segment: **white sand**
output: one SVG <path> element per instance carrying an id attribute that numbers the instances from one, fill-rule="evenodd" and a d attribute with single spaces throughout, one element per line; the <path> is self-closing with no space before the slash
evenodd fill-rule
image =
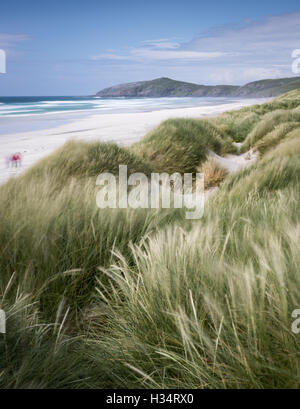
<path id="1" fill-rule="evenodd" d="M 257 153 L 250 149 L 250 150 L 240 155 L 228 154 L 223 157 L 222 157 L 211 151 L 209 153 L 215 160 L 219 166 L 226 169 L 229 173 L 233 173 L 241 169 L 241 168 L 249 166 L 257 160 Z"/>
<path id="2" fill-rule="evenodd" d="M 1 150 L 0 167 L 0 182 L 6 181 L 9 177 L 17 175 L 32 165 L 40 159 L 46 156 L 70 139 L 112 141 L 124 145 L 128 145 L 139 140 L 150 130 L 156 126 L 162 121 L 173 117 L 198 118 L 208 116 L 215 116 L 225 111 L 237 109 L 257 103 L 262 103 L 262 100 L 246 100 L 228 104 L 214 106 L 173 109 L 140 113 L 104 114 L 92 115 L 58 127 L 44 130 L 4 135 L 0 137 Z M 15 152 L 21 152 L 23 156 L 22 167 L 16 170 L 7 167 L 5 158 Z M 61 118 L 61 114 L 57 114 Z"/>
<path id="3" fill-rule="evenodd" d="M 243 168 L 249 166 L 255 162 L 258 158 L 258 154 L 251 149 L 243 154 L 233 155 L 235 154 L 228 154 L 223 157 L 218 155 L 212 151 L 209 151 L 209 156 L 213 157 L 219 166 L 227 170 L 228 173 L 234 173 Z M 210 188 L 205 191 L 205 200 L 214 195 L 220 188 L 216 186 Z M 233 143 L 237 148 L 238 152 L 239 152 L 243 143 Z"/>

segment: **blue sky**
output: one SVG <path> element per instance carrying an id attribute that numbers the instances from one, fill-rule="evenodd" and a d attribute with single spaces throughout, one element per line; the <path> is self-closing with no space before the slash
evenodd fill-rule
<path id="1" fill-rule="evenodd" d="M 289 0 L 283 1 L 274 0 L 246 1 L 159 0 L 79 0 L 11 0 L 0 3 L 0 46 L 7 54 L 7 74 L 0 74 L 0 95 L 84 95 L 93 94 L 104 87 L 118 83 L 150 79 L 165 76 L 180 80 L 206 84 L 240 84 L 259 79 L 294 75 L 291 70 L 291 51 L 300 47 L 300 1 Z"/>

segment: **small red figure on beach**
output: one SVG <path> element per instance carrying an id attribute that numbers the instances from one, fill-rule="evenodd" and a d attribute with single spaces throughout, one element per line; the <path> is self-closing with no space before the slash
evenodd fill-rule
<path id="1" fill-rule="evenodd" d="M 15 153 L 10 157 L 10 161 L 12 165 L 12 167 L 16 167 L 21 166 L 21 164 L 22 156 L 20 152 L 16 153 Z"/>

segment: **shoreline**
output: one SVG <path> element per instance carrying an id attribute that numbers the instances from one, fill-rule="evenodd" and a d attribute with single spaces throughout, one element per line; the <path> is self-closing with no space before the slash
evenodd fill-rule
<path id="1" fill-rule="evenodd" d="M 1 147 L 2 159 L 0 163 L 0 184 L 12 177 L 18 175 L 41 159 L 50 154 L 61 146 L 69 139 L 76 139 L 88 141 L 94 141 L 113 142 L 127 146 L 139 140 L 147 133 L 161 122 L 167 119 L 176 117 L 185 118 L 204 118 L 218 115 L 226 111 L 237 110 L 243 107 L 265 102 L 265 99 L 247 100 L 231 103 L 209 106 L 155 110 L 156 111 L 141 112 L 135 113 L 101 114 L 95 115 L 92 111 L 90 114 L 68 123 L 46 129 L 27 132 L 22 132 L 1 135 Z M 23 156 L 22 167 L 17 169 L 7 168 L 5 158 L 15 152 L 21 152 Z"/>

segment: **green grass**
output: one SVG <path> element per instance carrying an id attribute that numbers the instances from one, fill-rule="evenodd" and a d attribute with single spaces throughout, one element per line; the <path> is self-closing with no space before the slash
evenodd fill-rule
<path id="1" fill-rule="evenodd" d="M 118 265 L 105 271 L 113 283 L 114 291 L 108 290 L 99 282 L 99 298 L 110 307 L 112 327 L 107 337 L 93 340 L 94 346 L 93 359 L 97 360 L 97 351 L 109 349 L 109 359 L 120 360 L 124 365 L 122 381 L 131 387 L 190 388 L 280 388 L 299 387 L 299 353 L 297 336 L 291 332 L 291 313 L 300 303 L 298 264 L 299 260 L 299 208 L 300 142 L 295 140 L 281 146 L 277 153 L 252 169 L 235 178 L 235 184 L 230 180 L 208 206 L 205 218 L 194 225 L 190 231 L 185 231 L 175 225 L 161 230 L 145 243 L 131 247 L 136 264 L 130 265 L 121 255 Z M 282 167 L 272 174 L 280 162 Z M 258 180 L 263 172 L 264 180 Z M 118 365 L 115 372 L 120 376 Z M 278 156 L 278 161 L 274 164 L 274 158 Z M 289 164 L 290 170 L 284 169 Z"/>
<path id="2" fill-rule="evenodd" d="M 300 124 L 300 112 L 296 112 L 292 110 L 276 110 L 269 113 L 263 116 L 263 117 L 249 134 L 245 140 L 244 145 L 244 150 L 248 149 L 271 132 L 280 124 L 286 123 L 297 122 Z"/>
<path id="3" fill-rule="evenodd" d="M 300 87 L 300 77 L 291 77 L 289 78 L 273 79 L 261 80 L 246 84 L 240 91 L 240 96 L 244 94 L 245 97 L 252 94 L 256 97 L 270 97 L 283 94 L 296 89 Z M 247 91 L 244 93 L 243 91 Z"/>
<path id="4" fill-rule="evenodd" d="M 259 154 L 264 154 L 272 148 L 274 148 L 278 144 L 285 138 L 290 138 L 291 132 L 293 131 L 299 135 L 300 135 L 300 122 L 285 122 L 278 125 L 270 132 L 256 142 L 253 148 L 261 153 Z"/>
<path id="5" fill-rule="evenodd" d="M 62 296 L 66 297 L 74 313 L 89 302 L 94 285 L 95 275 L 99 267 L 109 265 L 112 260 L 112 250 L 116 247 L 122 250 L 124 254 L 128 254 L 128 243 L 138 240 L 168 221 L 179 212 L 120 209 L 99 209 L 96 205 L 96 194 L 99 189 L 96 185 L 96 177 L 101 172 L 111 172 L 118 175 L 119 164 L 128 164 L 128 174 L 135 172 L 151 173 L 151 166 L 130 152 L 113 144 L 72 142 L 66 144 L 54 154 L 41 161 L 18 178 L 10 181 L 0 188 L 0 216 L 1 220 L 0 241 L 1 250 L 0 265 L 2 277 L 0 287 L 4 287 L 13 272 L 16 273 L 16 286 L 27 276 L 27 291 L 39 291 L 47 281 L 51 282 L 41 294 L 41 303 L 42 311 L 52 318 L 55 313 L 57 304 Z M 73 274 L 63 274 L 69 271 Z"/>
<path id="6" fill-rule="evenodd" d="M 250 107 L 206 120 L 167 120 L 132 148 L 121 148 L 113 144 L 70 142 L 17 178 L 0 187 L 0 270 L 0 307 L 7 313 L 7 335 L 0 334 L 0 388 L 300 388 L 299 336 L 291 331 L 292 311 L 300 307 L 299 199 L 300 179 L 299 91 L 294 91 L 261 106 Z M 129 173 L 137 171 L 148 174 L 153 171 L 192 172 L 207 167 L 215 179 L 220 169 L 205 162 L 208 149 L 222 154 L 230 150 L 231 140 L 244 140 L 260 152 L 260 158 L 255 164 L 237 173 L 226 177 L 217 193 L 207 202 L 203 219 L 186 220 L 182 209 L 98 209 L 95 201 L 97 174 L 105 171 L 117 174 L 119 164 L 128 164 Z"/>
<path id="7" fill-rule="evenodd" d="M 194 173 L 201 162 L 205 160 L 209 148 L 219 153 L 222 148 L 222 139 L 216 128 L 207 121 L 190 119 L 170 119 L 163 122 L 139 142 L 132 146 L 131 150 L 148 162 L 151 162 L 156 172 L 164 172 L 171 173 L 175 172 L 186 173 Z"/>
<path id="8" fill-rule="evenodd" d="M 228 171 L 220 166 L 213 157 L 209 157 L 202 165 L 198 170 L 199 172 L 204 174 L 204 184 L 205 188 L 208 188 L 217 186 L 225 179 L 228 174 Z"/>
<path id="9" fill-rule="evenodd" d="M 42 294 L 42 307 L 52 318 L 58 301 L 61 296 L 67 297 L 67 302 L 77 308 L 86 304 L 90 299 L 90 293 L 94 286 L 95 275 L 99 267 L 110 265 L 113 259 L 111 251 L 116 247 L 121 250 L 124 255 L 128 254 L 128 243 L 137 241 L 169 220 L 170 211 L 160 212 L 154 210 L 150 212 L 140 209 L 136 210 L 108 209 L 99 210 L 96 205 L 95 192 L 95 181 L 78 182 L 73 180 L 57 193 L 53 193 L 51 183 L 56 184 L 55 180 L 47 179 L 44 183 L 27 185 L 22 183 L 22 178 L 2 188 L 2 194 L 0 200 L 1 220 L 0 244 L 2 251 L 0 262 L 2 281 L 7 282 L 12 272 L 16 272 L 16 284 L 26 276 L 28 281 L 28 291 L 39 291 L 47 281 L 55 278 Z M 73 274 L 64 273 L 74 270 Z"/>
<path id="10" fill-rule="evenodd" d="M 128 174 L 138 172 L 142 172 L 148 175 L 152 172 L 152 168 L 151 164 L 135 155 L 127 149 L 120 147 L 113 143 L 89 142 L 90 143 L 71 140 L 65 144 L 53 154 L 42 160 L 37 164 L 26 172 L 27 180 L 31 178 L 35 180 L 39 177 L 43 179 L 47 178 L 48 176 L 57 178 L 57 183 L 64 183 L 70 178 L 76 178 L 85 179 L 91 177 L 95 177 L 101 173 L 105 172 L 109 172 L 117 175 L 119 171 L 119 164 L 126 164 L 128 167 Z"/>
<path id="11" fill-rule="evenodd" d="M 248 141 L 245 148 L 249 148 L 250 144 L 248 144 L 250 138 L 250 134 L 259 123 L 264 124 L 265 120 L 273 116 L 273 114 L 279 118 L 277 114 L 274 114 L 274 111 L 281 110 L 281 115 L 285 115 L 283 111 L 287 111 L 288 121 L 290 121 L 291 109 L 298 119 L 298 115 L 300 106 L 300 89 L 298 89 L 280 96 L 266 103 L 258 105 L 254 105 L 240 109 L 241 110 L 227 112 L 214 118 L 209 119 L 210 122 L 217 127 L 219 132 L 224 136 L 230 137 L 237 142 L 243 142 L 248 136 Z M 269 114 L 269 117 L 264 115 Z M 255 141 L 251 140 L 252 144 Z"/>

